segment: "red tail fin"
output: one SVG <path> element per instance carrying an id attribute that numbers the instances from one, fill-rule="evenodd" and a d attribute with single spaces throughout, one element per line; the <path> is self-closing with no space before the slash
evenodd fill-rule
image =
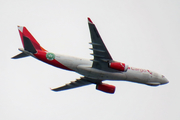
<path id="1" fill-rule="evenodd" d="M 37 51 L 35 50 L 47 51 L 45 49 L 40 46 L 40 45 L 36 40 L 27 29 L 27 28 L 22 26 L 18 26 L 18 28 L 20 35 L 23 46 L 25 49 L 26 50 L 30 52 L 34 53 Z"/>

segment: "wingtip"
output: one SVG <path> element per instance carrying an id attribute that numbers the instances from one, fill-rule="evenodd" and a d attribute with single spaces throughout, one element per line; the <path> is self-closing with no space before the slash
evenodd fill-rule
<path id="1" fill-rule="evenodd" d="M 56 92 L 55 88 L 50 88 L 51 91 L 55 91 Z"/>
<path id="2" fill-rule="evenodd" d="M 92 20 L 88 17 L 88 23 L 89 23 L 93 24 Z"/>
<path id="3" fill-rule="evenodd" d="M 23 32 L 23 28 L 25 27 L 21 26 L 18 25 L 17 28 L 18 26 L 18 31 L 19 29 L 22 33 Z"/>

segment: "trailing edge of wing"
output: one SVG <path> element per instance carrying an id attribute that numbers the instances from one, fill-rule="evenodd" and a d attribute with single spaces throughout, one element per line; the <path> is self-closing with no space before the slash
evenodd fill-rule
<path id="1" fill-rule="evenodd" d="M 55 92 L 59 91 L 66 90 L 79 87 L 91 84 L 93 83 L 87 80 L 87 79 L 83 77 L 84 78 L 77 79 L 76 81 L 72 81 L 71 83 L 66 84 L 66 85 L 51 89 L 53 91 L 57 91 Z"/>

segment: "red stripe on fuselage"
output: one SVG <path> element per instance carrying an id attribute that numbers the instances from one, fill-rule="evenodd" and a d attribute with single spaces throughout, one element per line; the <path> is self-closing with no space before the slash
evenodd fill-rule
<path id="1" fill-rule="evenodd" d="M 45 51 L 36 51 L 38 52 L 34 54 L 35 57 L 40 60 L 44 62 L 54 66 L 60 68 L 72 71 L 74 70 L 70 69 L 67 67 L 61 64 L 61 63 L 54 59 L 55 60 L 48 60 L 46 57 L 47 52 Z"/>

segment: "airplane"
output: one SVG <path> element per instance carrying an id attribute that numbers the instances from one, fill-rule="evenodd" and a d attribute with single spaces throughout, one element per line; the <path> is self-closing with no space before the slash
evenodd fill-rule
<path id="1" fill-rule="evenodd" d="M 48 51 L 41 46 L 27 29 L 26 27 L 22 26 L 18 26 L 18 29 L 22 43 L 24 48 L 20 48 L 18 49 L 22 52 L 21 53 L 11 58 L 16 59 L 17 59 L 29 56 L 31 56 L 39 60 L 51 65 L 65 70 L 76 72 L 84 76 L 77 79 L 67 84 L 56 88 L 50 89 L 53 91 L 61 91 L 79 87 L 94 84 L 96 85 L 96 89 L 107 93 L 113 94 L 115 91 L 115 86 L 105 83 L 102 81 L 108 80 L 112 80 L 127 81 L 144 84 L 146 85 L 155 86 L 166 84 L 169 82 L 165 77 L 165 76 L 149 70 L 147 69 L 142 69 L 128 66 L 127 64 L 113 60 L 100 35 L 95 25 L 89 17 L 88 18 L 88 22 L 91 38 L 91 42 L 92 48 L 89 49 L 93 51 L 94 52 L 90 54 L 93 55 L 93 59 L 89 60 L 65 55 L 56 54 Z"/>

